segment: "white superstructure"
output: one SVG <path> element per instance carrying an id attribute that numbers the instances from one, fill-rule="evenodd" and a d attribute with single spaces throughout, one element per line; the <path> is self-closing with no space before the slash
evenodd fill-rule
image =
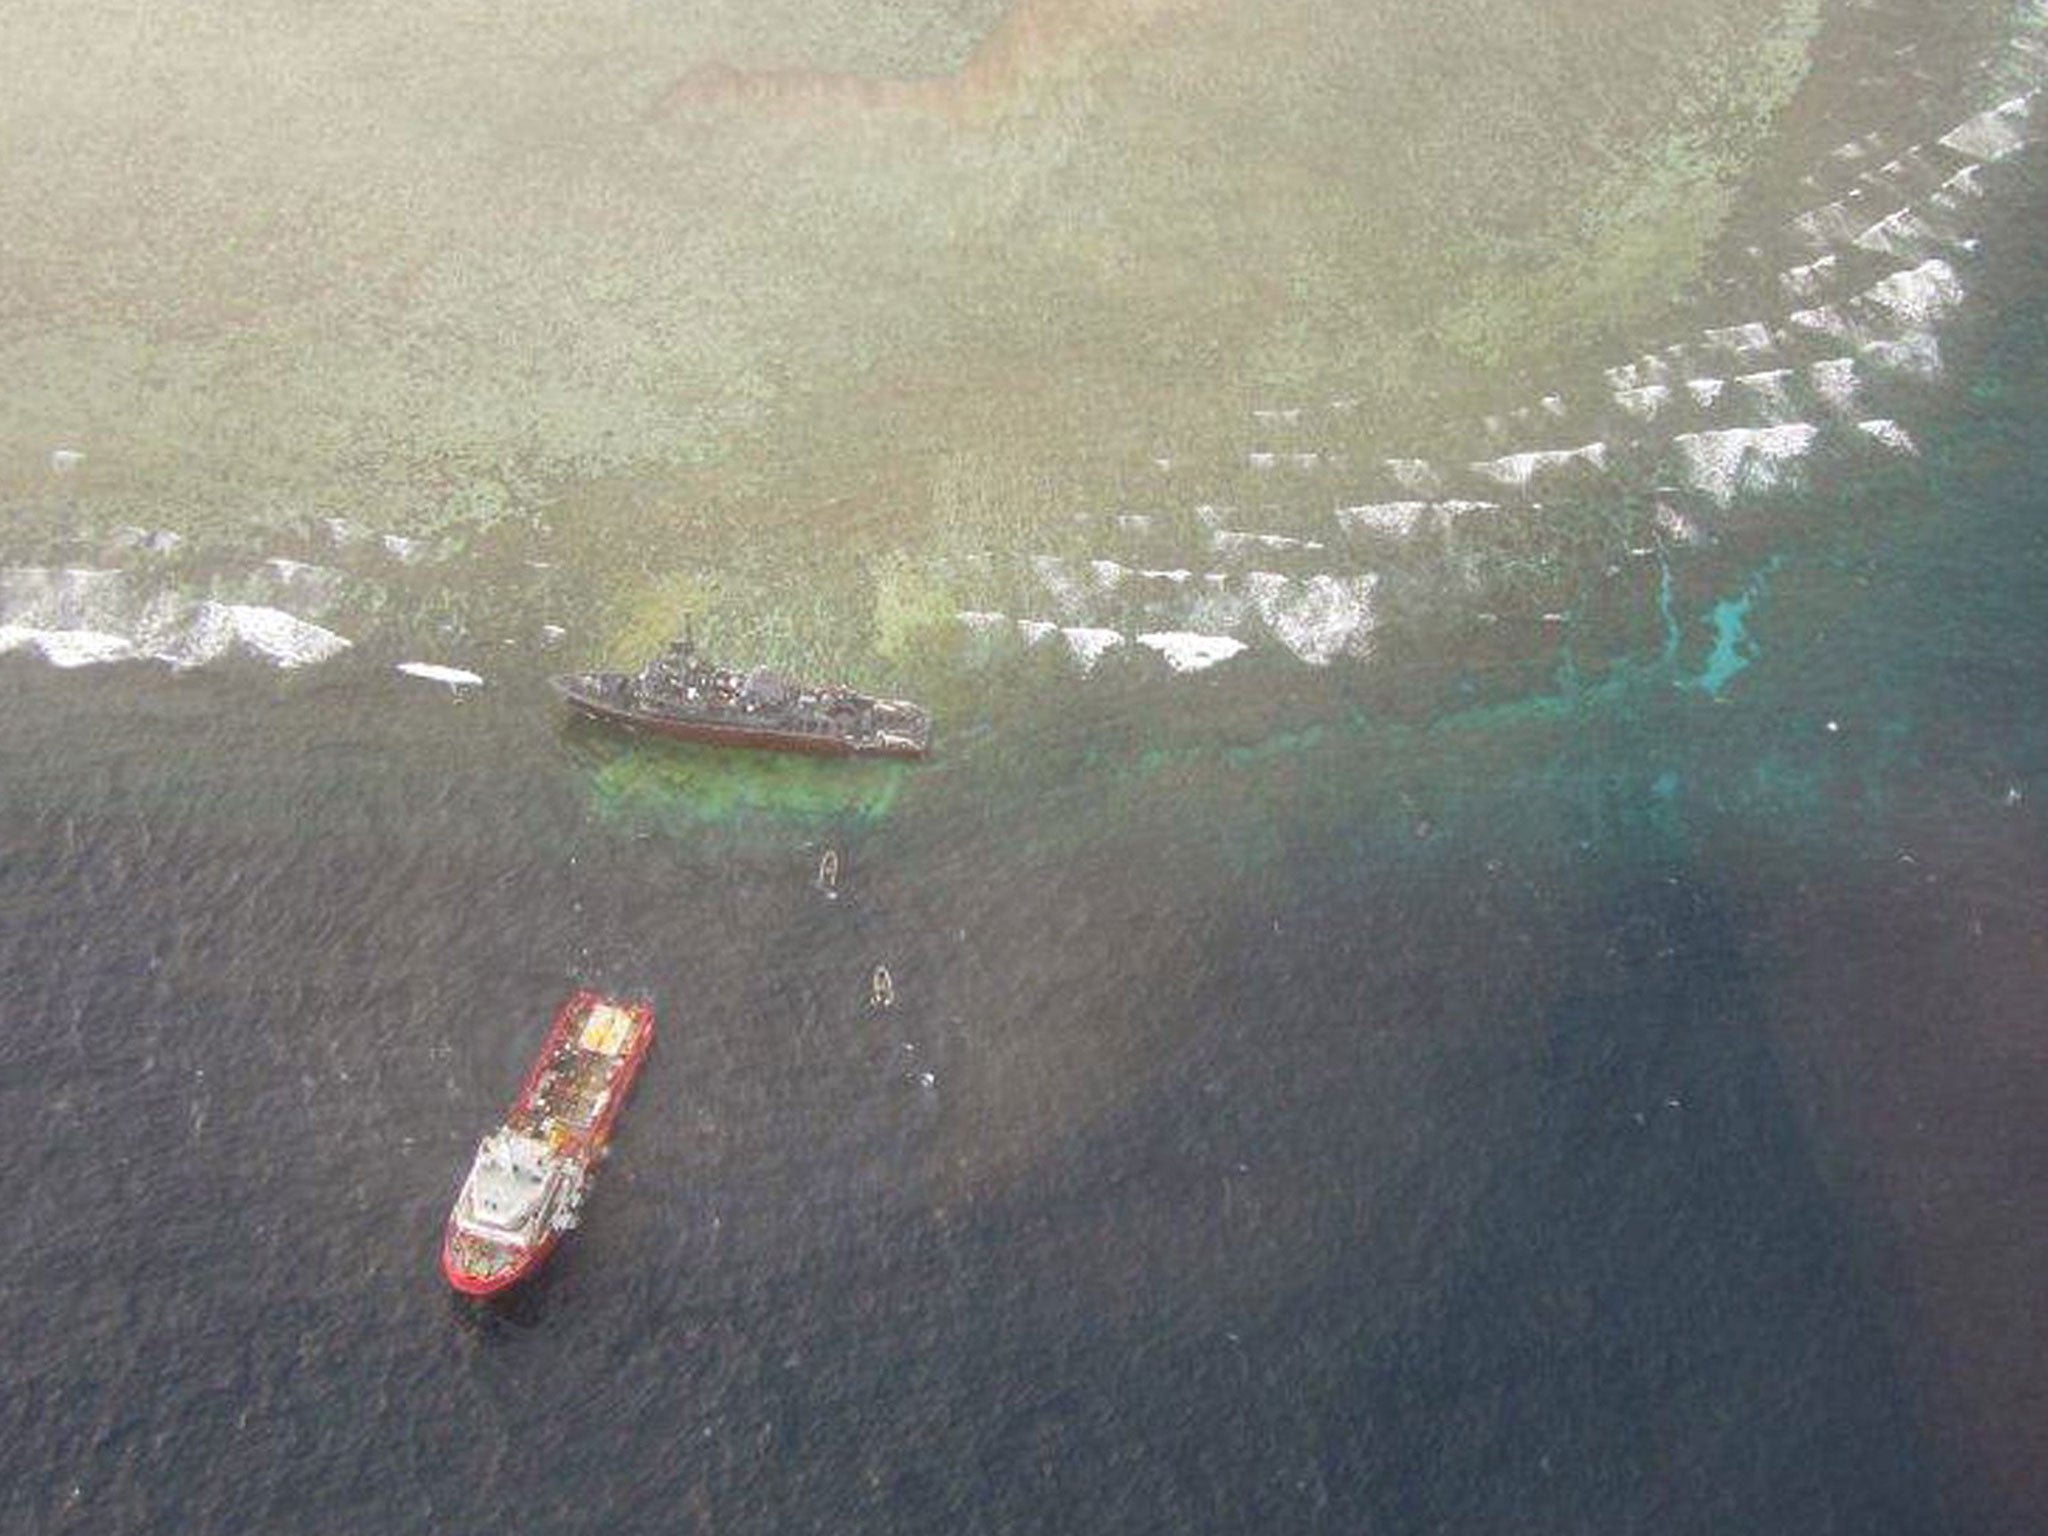
<path id="1" fill-rule="evenodd" d="M 484 1137 L 454 1210 L 455 1224 L 461 1232 L 486 1241 L 530 1248 L 552 1231 L 566 1230 L 574 1225 L 584 1182 L 582 1164 L 554 1154 L 545 1141 L 502 1128 Z"/>

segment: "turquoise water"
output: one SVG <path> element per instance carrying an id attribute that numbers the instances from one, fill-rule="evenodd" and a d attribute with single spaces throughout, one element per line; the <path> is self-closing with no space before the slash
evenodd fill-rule
<path id="1" fill-rule="evenodd" d="M 1713 645 L 1703 669 L 1691 684 L 1711 697 L 1718 697 L 1736 676 L 1755 661 L 1755 647 L 1747 632 L 1751 611 L 1767 593 L 1769 568 L 1755 576 L 1738 595 L 1716 603 L 1708 615 L 1713 631 Z"/>

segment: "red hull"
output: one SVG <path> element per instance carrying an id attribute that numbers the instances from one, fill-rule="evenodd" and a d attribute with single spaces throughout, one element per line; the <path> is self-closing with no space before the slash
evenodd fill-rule
<path id="1" fill-rule="evenodd" d="M 506 1127 L 526 1133 L 544 1123 L 558 1154 L 580 1163 L 587 1176 L 604 1155 L 614 1123 L 652 1043 L 654 1028 L 653 1006 L 647 1001 L 626 1002 L 581 988 L 560 1006 L 506 1119 Z M 566 1125 L 548 1116 L 540 1094 L 551 1068 L 599 1005 L 610 1005 L 630 1015 L 637 1029 L 607 1085 L 603 1105 L 587 1125 Z M 481 1297 L 501 1293 L 536 1271 L 555 1247 L 560 1235 L 552 1229 L 531 1245 L 519 1246 L 483 1239 L 459 1230 L 453 1210 L 445 1227 L 440 1262 L 445 1279 L 459 1293 Z M 493 1261 L 487 1272 L 473 1266 L 487 1257 Z"/>
<path id="2" fill-rule="evenodd" d="M 449 1284 L 459 1293 L 480 1298 L 492 1296 L 507 1290 L 539 1269 L 558 1242 L 558 1237 L 551 1234 L 543 1243 L 522 1251 L 508 1267 L 484 1276 L 466 1268 L 457 1256 L 457 1244 L 464 1240 L 453 1230 L 452 1221 L 445 1235 L 442 1256 L 442 1271 Z"/>

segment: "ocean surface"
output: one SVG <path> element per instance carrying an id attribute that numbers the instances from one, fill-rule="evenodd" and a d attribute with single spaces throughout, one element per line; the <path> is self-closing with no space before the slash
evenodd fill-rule
<path id="1" fill-rule="evenodd" d="M 1277 382 L 1246 341 L 1223 416 L 1133 369 L 1111 419 L 1030 405 L 1015 459 L 975 438 L 930 471 L 928 515 L 891 522 L 901 473 L 812 424 L 794 468 L 746 451 L 660 470 L 595 455 L 540 496 L 445 420 L 441 495 L 489 514 L 425 518 L 411 482 L 361 506 L 258 486 L 219 428 L 220 484 L 141 445 L 55 435 L 58 369 L 8 421 L 16 478 L 0 546 L 0 1157 L 14 1215 L 0 1257 L 0 1531 L 2024 1533 L 2047 1507 L 2048 1185 L 2048 153 L 2038 6 L 1967 29 L 1928 6 L 1809 7 L 1805 84 L 1778 100 L 1680 294 L 1612 335 L 1519 338 L 1513 363 L 1400 416 L 1339 347 Z M 560 998 L 582 983 L 654 997 L 658 1035 L 580 1227 L 531 1284 L 489 1306 L 452 1296 L 436 1268 L 442 1224 L 477 1140 L 502 1115 Z M 709 647 L 848 667 L 934 702 L 938 750 L 920 765 L 824 764 L 658 745 L 570 722 L 546 675 L 642 644 L 692 608 Z M 930 7 L 867 39 L 830 69 L 951 68 L 1001 7 Z M 777 144 L 837 97 L 767 53 L 762 77 L 689 75 L 685 114 L 768 100 Z M 938 380 L 875 394 L 962 434 L 989 379 L 954 337 Z M 38 290 L 9 316 L 17 362 L 35 335 L 119 349 Z M 304 421 L 231 370 L 215 376 L 264 444 Z M 1150 6 L 1090 49 L 1160 48 Z M 1554 271 L 1516 302 L 1577 313 Z M 141 372 L 194 366 L 173 329 Z M 847 505 L 818 490 L 843 450 Z M 962 77 L 1004 89 L 1007 55 Z M 1458 323 L 1495 336 L 1491 298 Z"/>

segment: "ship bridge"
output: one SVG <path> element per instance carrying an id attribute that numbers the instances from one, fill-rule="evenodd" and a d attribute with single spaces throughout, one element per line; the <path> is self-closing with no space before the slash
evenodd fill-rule
<path id="1" fill-rule="evenodd" d="M 561 1190 L 563 1170 L 545 1141 L 502 1130 L 483 1139 L 456 1211 L 456 1225 L 463 1231 L 486 1240 L 520 1242 L 529 1241 L 543 1225 Z"/>

